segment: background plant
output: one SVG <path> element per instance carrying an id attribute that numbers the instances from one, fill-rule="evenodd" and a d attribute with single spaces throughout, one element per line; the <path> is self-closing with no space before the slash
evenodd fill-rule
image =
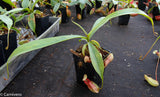
<path id="1" fill-rule="evenodd" d="M 28 15 L 28 24 L 30 28 L 35 34 L 36 35 L 35 29 L 36 27 L 36 21 L 35 23 L 36 14 L 39 14 L 41 17 L 42 13 L 40 10 L 35 9 L 35 7 L 39 0 L 37 0 L 34 2 L 31 0 L 22 0 L 21 3 L 22 8 L 24 8 L 24 12 L 21 12 L 23 13 L 19 16 L 15 18 L 17 19 L 13 18 L 15 19 L 15 23 L 21 20 L 27 15 Z"/>
<path id="2" fill-rule="evenodd" d="M 121 6 L 121 8 L 136 8 L 137 6 L 137 4 L 133 2 L 135 1 L 133 0 L 112 0 L 114 4 L 115 3 L 118 3 L 119 6 Z"/>
<path id="3" fill-rule="evenodd" d="M 11 16 L 15 15 L 14 14 L 19 12 L 23 10 L 23 8 L 16 8 L 9 11 L 7 11 L 7 10 L 0 7 L 0 26 L 1 34 L 5 32 L 7 30 L 8 31 L 7 42 L 8 45 L 7 45 L 6 49 L 8 49 L 9 45 L 9 34 L 11 29 L 18 31 L 19 30 L 15 30 L 17 29 L 13 27 L 13 19 L 12 21 Z"/>

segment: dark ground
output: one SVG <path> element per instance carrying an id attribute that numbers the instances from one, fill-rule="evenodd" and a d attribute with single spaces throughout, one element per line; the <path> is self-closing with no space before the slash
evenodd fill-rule
<path id="1" fill-rule="evenodd" d="M 102 47 L 108 49 L 112 51 L 114 55 L 114 61 L 105 69 L 104 76 L 104 86 L 102 90 L 101 90 L 99 94 L 95 94 L 91 92 L 87 89 L 76 84 L 75 69 L 72 55 L 68 49 L 76 49 L 80 45 L 77 39 L 70 40 L 62 43 L 47 47 L 41 50 L 34 58 L 16 77 L 2 92 L 11 93 L 22 93 L 23 97 L 160 97 L 160 87 L 152 87 L 147 84 L 144 80 L 144 74 L 149 74 L 154 78 L 155 67 L 157 61 L 157 57 L 150 52 L 144 61 L 138 61 L 140 55 L 144 55 L 148 50 L 157 37 L 153 36 L 151 24 L 145 17 L 139 15 L 136 17 L 131 17 L 130 21 L 128 26 L 119 26 L 117 23 L 119 18 L 112 19 L 112 26 L 109 23 L 100 28 L 94 36 L 93 39 L 99 41 Z M 60 25 L 60 32 L 56 35 L 77 34 L 82 34 L 80 28 L 75 25 L 70 21 L 69 23 L 63 24 Z M 91 16 L 87 15 L 85 19 L 81 21 L 76 21 L 84 27 L 88 32 L 92 26 L 96 19 L 100 17 L 100 15 L 95 14 Z M 160 22 L 155 22 L 155 31 L 160 32 Z M 160 47 L 160 39 L 152 50 L 159 49 Z M 160 68 L 158 68 L 158 79 L 160 82 Z M 72 16 L 76 17 L 73 11 Z"/>

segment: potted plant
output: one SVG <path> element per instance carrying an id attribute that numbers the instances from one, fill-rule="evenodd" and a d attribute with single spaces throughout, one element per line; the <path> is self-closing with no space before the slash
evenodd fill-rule
<path id="1" fill-rule="evenodd" d="M 29 42 L 29 43 L 24 44 L 20 46 L 12 53 L 7 62 L 7 64 L 10 64 L 10 61 L 15 57 L 25 53 L 28 52 L 38 49 L 48 46 L 65 41 L 70 39 L 79 38 L 80 38 L 81 42 L 82 40 L 86 41 L 86 44 L 84 44 L 81 51 L 83 52 L 77 54 L 79 55 L 77 56 L 82 56 L 84 61 L 84 62 L 88 63 L 88 62 L 92 63 L 92 66 L 97 74 L 101 81 L 101 86 L 99 86 L 89 78 L 90 77 L 86 74 L 83 75 L 83 81 L 92 92 L 97 93 L 98 93 L 100 89 L 103 87 L 103 77 L 104 69 L 106 61 L 104 61 L 102 57 L 103 57 L 103 52 L 102 54 L 103 49 L 99 44 L 97 41 L 93 40 L 92 41 L 92 37 L 98 29 L 104 25 L 107 22 L 111 19 L 122 15 L 136 13 L 144 16 L 148 18 L 152 23 L 153 25 L 153 20 L 145 13 L 143 11 L 136 9 L 132 9 L 132 8 L 130 9 L 125 9 L 114 12 L 105 17 L 100 17 L 102 18 L 97 19 L 93 26 L 89 32 L 88 34 L 79 24 L 78 24 L 73 21 L 73 23 L 80 27 L 84 33 L 84 36 L 80 35 L 66 35 L 49 38 L 42 39 Z M 104 51 L 108 53 L 108 54 L 112 54 L 110 52 L 106 51 Z M 108 61 L 111 59 L 109 58 L 106 60 Z M 74 54 L 75 56 L 77 53 L 77 52 Z M 110 58 L 113 59 L 113 56 Z M 100 88 L 98 87 L 102 87 Z"/>
<path id="2" fill-rule="evenodd" d="M 160 14 L 159 9 L 160 11 L 159 3 L 158 5 L 159 0 L 150 0 L 152 1 L 148 1 L 147 3 L 143 3 L 147 6 L 148 6 L 148 11 L 147 12 L 150 17 L 154 19 L 152 20 L 159 21 L 160 19 Z"/>
<path id="3" fill-rule="evenodd" d="M 136 3 L 135 5 L 134 0 L 119 0 L 118 2 L 119 10 L 127 8 L 136 8 Z M 126 15 L 124 15 L 119 17 L 118 24 L 121 25 L 128 25 L 130 17 L 130 14 Z M 131 15 L 133 15 L 132 13 Z M 137 13 L 136 15 L 138 15 Z"/>
<path id="4" fill-rule="evenodd" d="M 51 7 L 53 7 L 53 9 L 52 13 L 58 15 L 56 16 L 61 17 L 61 21 L 62 23 L 66 23 L 69 22 L 69 18 L 71 15 L 71 11 L 69 10 L 69 6 L 72 6 L 72 2 L 71 5 L 69 1 L 59 0 L 50 0 Z"/>
<path id="5" fill-rule="evenodd" d="M 103 1 L 100 8 L 96 9 L 96 11 L 94 12 L 98 13 L 102 13 L 103 15 L 107 15 L 112 13 L 113 12 L 117 10 L 117 7 L 118 1 L 114 0 L 103 0 Z M 106 7 L 106 8 L 105 9 L 105 7 Z"/>
<path id="6" fill-rule="evenodd" d="M 44 31 L 48 29 L 50 25 L 49 24 L 49 16 L 44 14 L 43 12 L 39 10 L 41 8 L 38 8 L 38 2 L 41 0 L 37 0 L 34 2 L 31 0 L 22 0 L 21 3 L 22 8 L 24 8 L 24 11 L 22 12 L 13 18 L 16 24 L 17 22 L 20 23 L 24 23 L 21 25 L 29 26 L 29 27 L 34 33 L 36 37 L 41 35 Z M 14 18 L 16 17 L 16 19 Z"/>
<path id="7" fill-rule="evenodd" d="M 92 3 L 88 0 L 77 0 L 77 4 L 75 5 L 76 9 L 76 15 L 78 20 L 80 20 L 86 17 L 87 11 L 87 5 L 92 6 Z"/>
<path id="8" fill-rule="evenodd" d="M 18 32 L 15 31 L 19 31 L 14 27 L 13 26 L 13 22 L 11 18 L 11 16 L 18 12 L 22 11 L 24 9 L 20 8 L 13 9 L 9 11 L 6 11 L 8 10 L 2 8 L 1 6 L 0 8 L 0 41 L 1 41 L 0 43 L 1 47 L 0 45 L 1 49 L 1 55 L 0 57 L 2 57 L 0 61 L 1 61 L 0 64 L 1 62 L 0 66 L 4 64 L 7 60 L 10 55 L 14 50 L 15 49 L 17 48 L 17 40 L 16 36 Z"/>

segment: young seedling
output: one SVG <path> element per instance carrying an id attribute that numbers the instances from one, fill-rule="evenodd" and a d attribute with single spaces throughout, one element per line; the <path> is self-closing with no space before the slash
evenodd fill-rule
<path id="1" fill-rule="evenodd" d="M 154 24 L 152 19 L 144 12 L 138 9 L 132 8 L 128 8 L 126 9 L 120 10 L 112 13 L 106 16 L 107 17 L 102 17 L 96 20 L 93 26 L 89 32 L 87 33 L 82 26 L 81 26 L 73 21 L 73 23 L 77 25 L 77 26 L 81 28 L 81 29 L 84 33 L 84 35 L 65 35 L 61 36 L 53 37 L 37 40 L 32 41 L 28 43 L 24 44 L 20 46 L 15 50 L 14 51 L 10 56 L 7 61 L 7 70 L 8 76 L 9 78 L 9 73 L 8 64 L 11 62 L 12 58 L 16 57 L 22 54 L 35 50 L 45 47 L 55 44 L 72 39 L 79 38 L 82 42 L 82 40 L 86 42 L 86 44 L 83 44 L 87 46 L 91 61 L 92 65 L 94 69 L 101 79 L 101 88 L 99 89 L 102 89 L 103 85 L 104 67 L 105 69 L 104 62 L 102 56 L 98 50 L 103 48 L 99 47 L 101 45 L 98 45 L 99 43 L 93 40 L 91 40 L 92 36 L 96 33 L 97 30 L 105 24 L 111 19 L 119 16 L 129 14 L 136 13 L 144 16 L 150 20 L 152 24 L 152 27 L 154 27 Z M 113 57 L 108 58 L 111 59 L 113 59 Z"/>

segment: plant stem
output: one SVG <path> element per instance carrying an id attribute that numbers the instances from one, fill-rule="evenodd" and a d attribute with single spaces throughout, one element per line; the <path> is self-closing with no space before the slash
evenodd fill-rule
<path id="1" fill-rule="evenodd" d="M 159 61 L 160 57 L 158 57 L 158 59 L 155 72 L 155 78 L 157 81 L 157 72 Z"/>
<path id="2" fill-rule="evenodd" d="M 139 60 L 144 60 L 145 58 L 149 53 L 152 49 L 153 47 L 160 38 L 160 36 L 159 36 L 152 45 L 148 51 L 142 59 Z"/>
<path id="3" fill-rule="evenodd" d="M 88 35 L 87 33 L 82 26 L 72 20 L 74 19 L 72 17 L 71 21 L 80 28 L 81 28 L 81 29 L 85 34 L 87 37 Z"/>

